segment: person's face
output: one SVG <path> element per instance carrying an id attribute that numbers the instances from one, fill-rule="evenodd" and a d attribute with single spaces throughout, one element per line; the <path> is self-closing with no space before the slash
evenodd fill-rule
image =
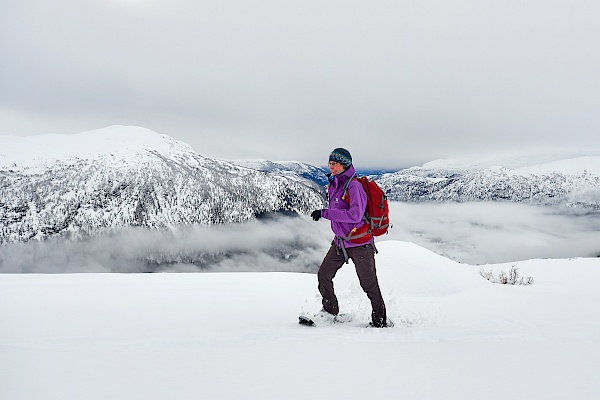
<path id="1" fill-rule="evenodd" d="M 337 162 L 333 161 L 329 161 L 329 163 L 328 163 L 330 171 L 332 175 L 336 175 L 344 171 L 344 169 L 343 165 Z"/>

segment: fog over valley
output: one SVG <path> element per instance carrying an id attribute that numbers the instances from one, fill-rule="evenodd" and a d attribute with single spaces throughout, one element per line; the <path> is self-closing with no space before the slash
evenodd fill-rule
<path id="1" fill-rule="evenodd" d="M 286 271 L 315 273 L 332 238 L 328 221 L 313 222 L 308 216 L 291 216 L 272 214 L 263 219 L 235 224 L 193 226 L 166 231 L 143 228 L 126 228 L 112 234 L 99 236 L 82 241 L 68 241 L 57 239 L 6 244 L 0 254 L 0 272 L 12 273 L 123 272 L 204 272 Z M 398 240 L 412 242 L 444 256 L 463 263 L 474 264 L 498 263 L 540 258 L 595 257 L 600 253 L 600 214 L 548 207 L 538 207 L 519 204 L 494 202 L 413 204 L 390 202 L 390 215 L 393 225 L 388 234 L 377 239 L 378 243 L 385 240 Z"/>

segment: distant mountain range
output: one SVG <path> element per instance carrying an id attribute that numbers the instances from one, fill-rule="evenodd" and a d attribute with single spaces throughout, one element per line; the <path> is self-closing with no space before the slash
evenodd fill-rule
<path id="1" fill-rule="evenodd" d="M 434 201 L 441 202 L 454 201 L 458 202 L 479 201 L 508 201 L 536 205 L 560 205 L 588 209 L 600 209 L 600 157 L 575 154 L 517 157 L 480 161 L 459 159 L 437 160 L 418 167 L 413 167 L 374 178 L 387 194 L 390 200 L 412 202 L 423 202 Z"/>
<path id="2" fill-rule="evenodd" d="M 442 159 L 394 172 L 371 171 L 367 170 L 357 171 L 359 175 L 368 175 L 380 185 L 390 200 L 409 202 L 435 202 L 506 201 L 537 205 L 560 205 L 583 209 L 600 209 L 600 154 L 587 153 L 575 153 L 515 155 L 485 159 Z M 271 173 L 300 176 L 311 180 L 321 185 L 326 184 L 325 168 L 319 168 L 298 162 L 273 162 L 265 160 L 234 161 L 240 165 Z"/>
<path id="3" fill-rule="evenodd" d="M 258 160 L 237 160 L 231 161 L 237 165 L 242 166 L 260 171 L 276 174 L 298 176 L 312 181 L 322 186 L 328 185 L 327 175 L 330 170 L 326 167 L 319 167 L 297 161 L 272 161 L 260 159 Z M 375 169 L 360 169 L 356 168 L 357 175 L 376 176 L 386 173 L 393 172 L 389 170 Z"/>
<path id="4" fill-rule="evenodd" d="M 0 136 L 0 243 L 45 239 L 57 236 L 76 239 L 100 234 L 124 227 L 170 228 L 180 225 L 238 222 L 249 220 L 266 213 L 281 211 L 307 213 L 324 205 L 323 188 L 308 180 L 285 174 L 268 174 L 223 161 L 202 157 L 186 144 L 143 128 L 115 126 L 74 135 L 48 135 L 25 137 Z"/>
<path id="5" fill-rule="evenodd" d="M 231 162 L 203 157 L 186 144 L 143 128 L 114 126 L 75 135 L 49 135 L 26 137 L 0 136 L 0 244 L 60 237 L 75 239 L 98 235 L 127 227 L 144 227 L 165 229 L 183 225 L 240 222 L 250 220 L 274 212 L 306 213 L 325 205 L 324 186 L 327 182 L 326 169 L 295 161 L 244 160 Z M 392 201 L 429 202 L 507 201 L 539 205 L 560 205 L 587 210 L 600 210 L 600 155 L 564 154 L 554 155 L 513 157 L 480 161 L 459 159 L 436 160 L 419 167 L 414 167 L 391 173 L 371 174 Z"/>
<path id="6" fill-rule="evenodd" d="M 296 161 L 280 161 L 258 160 L 234 160 L 233 163 L 237 165 L 272 174 L 287 176 L 298 176 L 312 181 L 324 187 L 327 183 L 327 177 L 326 175 L 329 171 L 324 168 L 322 168 Z"/>

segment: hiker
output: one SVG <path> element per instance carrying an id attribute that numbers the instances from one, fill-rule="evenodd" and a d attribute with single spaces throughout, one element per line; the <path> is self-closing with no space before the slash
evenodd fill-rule
<path id="1" fill-rule="evenodd" d="M 376 273 L 374 240 L 372 236 L 366 237 L 367 242 L 361 244 L 353 243 L 343 238 L 348 236 L 352 230 L 363 225 L 363 217 L 367 203 L 367 196 L 361 184 L 357 181 L 352 179 L 355 175 L 355 170 L 352 164 L 352 157 L 348 150 L 341 148 L 335 148 L 329 157 L 329 163 L 328 208 L 311 212 L 311 217 L 317 222 L 321 217 L 331 221 L 331 227 L 335 237 L 318 271 L 318 282 L 324 312 L 337 316 L 339 312 L 338 302 L 334 292 L 333 279 L 338 271 L 349 258 L 353 261 L 362 288 L 370 300 L 372 307 L 372 312 L 370 325 L 379 328 L 391 326 L 387 319 L 385 306 L 381 293 Z"/>

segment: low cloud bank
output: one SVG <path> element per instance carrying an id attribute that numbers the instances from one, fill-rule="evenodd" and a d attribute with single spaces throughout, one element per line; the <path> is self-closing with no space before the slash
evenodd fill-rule
<path id="1" fill-rule="evenodd" d="M 72 242 L 57 240 L 11 244 L 0 247 L 0 273 L 149 272 L 206 272 L 263 271 L 316 272 L 332 238 L 328 221 L 322 220 L 316 223 L 306 216 L 275 215 L 264 216 L 257 221 L 235 224 L 185 227 L 167 232 L 147 229 L 130 229 L 80 242 Z M 391 219 L 394 225 L 389 234 L 379 239 L 410 241 L 451 259 L 470 264 L 500 263 L 536 258 L 596 257 L 600 252 L 600 212 L 585 212 L 545 207 L 526 206 L 521 204 L 483 202 L 477 203 L 412 204 L 391 202 Z"/>
<path id="2" fill-rule="evenodd" d="M 600 253 L 600 212 L 594 212 L 563 208 L 532 206 L 520 204 L 495 202 L 416 204 L 392 202 L 390 216 L 394 226 L 387 239 L 410 241 L 447 257 L 464 263 L 475 264 L 497 263 L 539 258 L 597 257 Z"/>
<path id="3" fill-rule="evenodd" d="M 249 271 L 277 271 L 316 272 L 330 240 L 327 231 L 322 224 L 316 224 L 307 217 L 273 216 L 259 220 L 243 223 L 220 225 L 187 227 L 167 232 L 155 230 L 134 228 L 80 242 L 72 242 L 57 240 L 11 244 L 3 247 L 0 256 L 0 273 L 60 273 L 83 272 L 118 272 L 129 273 L 152 272 Z"/>

